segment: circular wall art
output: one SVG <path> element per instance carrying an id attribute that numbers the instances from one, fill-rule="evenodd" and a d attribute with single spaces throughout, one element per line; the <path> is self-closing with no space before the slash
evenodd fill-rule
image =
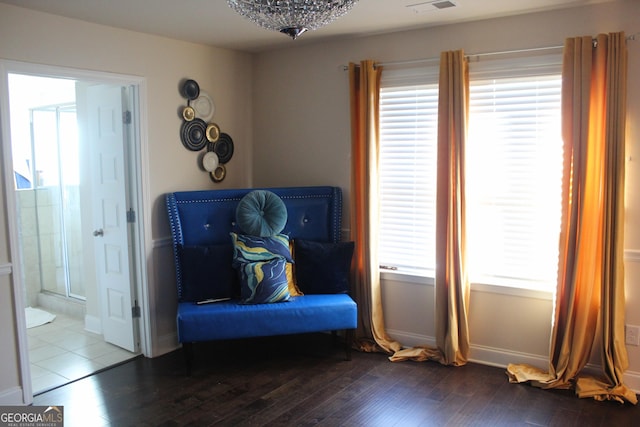
<path id="1" fill-rule="evenodd" d="M 208 151 L 203 155 L 202 160 L 202 165 L 204 170 L 208 172 L 213 172 L 217 168 L 219 164 L 219 160 L 217 155 L 216 153 L 211 151 Z"/>
<path id="2" fill-rule="evenodd" d="M 182 116 L 185 121 L 192 121 L 195 117 L 195 111 L 192 107 L 188 106 L 186 107 L 184 107 L 182 112 Z"/>
<path id="3" fill-rule="evenodd" d="M 216 143 L 215 141 L 213 150 L 215 151 L 218 156 L 220 164 L 226 164 L 232 157 L 234 152 L 234 144 L 232 139 L 229 135 L 225 133 L 221 133 Z"/>
<path id="4" fill-rule="evenodd" d="M 207 145 L 206 130 L 206 123 L 201 119 L 196 118 L 191 121 L 184 121 L 181 127 L 181 139 L 184 146 L 191 151 L 200 151 Z"/>
<path id="5" fill-rule="evenodd" d="M 206 152 L 199 155 L 197 162 L 201 168 L 209 174 L 211 180 L 217 183 L 222 181 L 226 176 L 226 168 L 224 164 L 230 161 L 234 152 L 234 144 L 232 138 L 227 134 L 222 132 L 218 124 L 211 122 L 215 111 L 215 106 L 211 97 L 207 92 L 201 90 L 199 85 L 194 79 L 183 79 L 179 85 L 180 94 L 187 99 L 187 105 L 181 109 L 182 121 L 180 132 L 181 141 L 185 148 L 191 151 L 200 151 L 206 147 Z"/>
<path id="6" fill-rule="evenodd" d="M 197 117 L 201 118 L 206 122 L 210 122 L 213 117 L 215 111 L 215 107 L 212 99 L 209 94 L 204 91 L 200 91 L 200 95 L 189 104 L 194 108 Z"/>
<path id="7" fill-rule="evenodd" d="M 212 181 L 217 183 L 223 181 L 226 175 L 226 169 L 224 165 L 220 164 L 219 164 L 217 168 L 212 172 L 210 172 L 210 177 Z"/>
<path id="8" fill-rule="evenodd" d="M 218 125 L 214 123 L 210 123 L 207 125 L 206 132 L 206 136 L 209 142 L 217 142 L 220 136 L 220 129 Z"/>
<path id="9" fill-rule="evenodd" d="M 198 84 L 195 80 L 189 79 L 183 82 L 183 84 L 181 88 L 181 92 L 183 97 L 184 97 L 190 101 L 194 100 L 198 97 L 200 93 L 200 89 Z"/>

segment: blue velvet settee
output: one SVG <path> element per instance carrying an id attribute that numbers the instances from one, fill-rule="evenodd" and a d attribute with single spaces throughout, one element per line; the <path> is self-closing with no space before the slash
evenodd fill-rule
<path id="1" fill-rule="evenodd" d="M 340 242 L 342 206 L 342 192 L 338 187 L 289 187 L 263 189 L 278 196 L 286 207 L 286 224 L 281 234 L 290 237 L 293 261 L 289 279 L 297 283 L 304 295 L 292 296 L 285 302 L 254 304 L 244 302 L 239 294 L 239 275 L 233 265 L 234 247 L 230 235 L 242 233 L 236 221 L 236 210 L 241 200 L 255 189 L 235 189 L 175 192 L 165 195 L 172 234 L 178 297 L 177 326 L 179 341 L 183 346 L 189 373 L 193 357 L 193 344 L 198 342 L 308 333 L 345 331 L 345 356 L 350 361 L 351 342 L 357 323 L 357 306 L 344 285 L 336 282 L 347 280 L 343 261 L 342 272 L 334 271 L 332 250 L 323 250 L 346 242 Z M 320 253 L 313 253 L 315 244 L 322 246 Z M 311 245 L 296 249 L 298 242 Z M 307 278 L 300 282 L 303 267 Z M 347 268 L 352 261 L 350 253 Z"/>

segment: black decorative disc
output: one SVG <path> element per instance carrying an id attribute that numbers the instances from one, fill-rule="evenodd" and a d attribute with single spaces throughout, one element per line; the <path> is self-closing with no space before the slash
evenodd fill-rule
<path id="1" fill-rule="evenodd" d="M 220 133 L 219 139 L 215 142 L 214 146 L 214 150 L 218 156 L 220 164 L 226 164 L 232 157 L 234 152 L 234 144 L 232 138 L 228 134 L 224 133 Z"/>
<path id="2" fill-rule="evenodd" d="M 191 151 L 198 151 L 204 148 L 207 144 L 206 131 L 206 123 L 201 119 L 197 118 L 191 121 L 184 121 L 181 127 L 181 139 L 184 146 Z"/>
<path id="3" fill-rule="evenodd" d="M 183 97 L 189 100 L 194 100 L 198 97 L 200 93 L 200 89 L 198 84 L 195 80 L 187 79 L 183 84 L 181 90 Z"/>

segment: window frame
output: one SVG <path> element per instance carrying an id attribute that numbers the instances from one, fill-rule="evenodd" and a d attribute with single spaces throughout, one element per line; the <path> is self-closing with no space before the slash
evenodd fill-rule
<path id="1" fill-rule="evenodd" d="M 468 57 L 470 65 L 470 86 L 475 81 L 490 78 L 498 79 L 502 78 L 552 75 L 561 76 L 562 56 L 561 52 L 551 54 L 534 52 L 512 54 L 507 57 L 492 57 L 486 58 L 478 56 Z M 514 279 L 498 280 L 493 276 L 487 280 L 474 277 L 472 281 L 473 289 L 547 299 L 552 295 L 555 289 L 555 283 L 548 283 L 544 286 L 534 282 Z M 431 65 L 421 65 L 403 66 L 396 69 L 386 66 L 383 72 L 381 90 L 394 87 L 419 83 L 437 85 L 439 68 L 437 64 Z M 430 270 L 419 271 L 408 269 L 393 270 L 380 268 L 380 276 L 382 280 L 407 282 L 426 285 L 432 285 L 436 271 Z M 557 212 L 560 216 L 560 205 Z M 382 258 L 379 263 L 384 264 Z"/>

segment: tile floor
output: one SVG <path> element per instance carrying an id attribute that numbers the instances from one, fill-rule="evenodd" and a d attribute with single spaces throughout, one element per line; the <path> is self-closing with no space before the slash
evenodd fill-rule
<path id="1" fill-rule="evenodd" d="M 101 336 L 84 330 L 83 321 L 64 314 L 52 313 L 57 316 L 53 322 L 27 330 L 32 383 L 32 390 L 34 395 L 70 382 L 86 376 L 97 371 L 132 358 L 137 355 L 105 342 Z"/>

